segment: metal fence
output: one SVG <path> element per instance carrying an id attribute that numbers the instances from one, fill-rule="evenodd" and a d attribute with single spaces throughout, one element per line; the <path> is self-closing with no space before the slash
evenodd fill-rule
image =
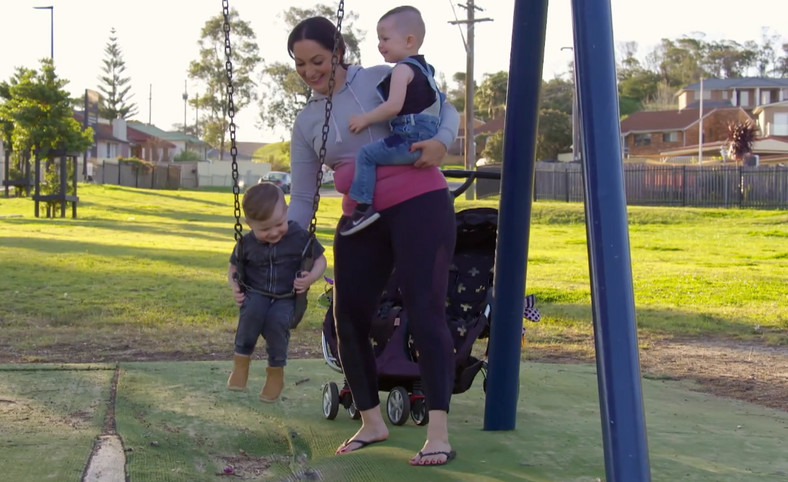
<path id="1" fill-rule="evenodd" d="M 131 187 L 155 189 L 171 189 L 176 190 L 184 186 L 182 182 L 181 166 L 171 164 L 155 165 L 149 170 L 130 163 L 115 163 L 103 162 L 96 167 L 93 177 L 93 182 L 101 184 L 112 184 Z"/>
<path id="2" fill-rule="evenodd" d="M 684 206 L 705 207 L 779 209 L 788 209 L 788 166 L 667 166 L 632 164 L 624 164 L 623 170 L 627 204 L 632 205 Z M 535 174 L 535 200 L 555 200 L 571 202 L 583 202 L 584 196 L 582 165 L 575 163 L 538 163 Z"/>

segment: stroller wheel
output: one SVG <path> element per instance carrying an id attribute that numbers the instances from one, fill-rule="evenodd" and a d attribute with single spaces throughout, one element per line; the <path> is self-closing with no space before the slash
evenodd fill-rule
<path id="1" fill-rule="evenodd" d="M 400 386 L 396 386 L 390 392 L 387 401 L 387 415 L 392 424 L 397 425 L 402 425 L 407 422 L 410 411 L 410 398 L 406 389 Z"/>
<path id="2" fill-rule="evenodd" d="M 416 425 L 421 426 L 427 425 L 429 422 L 429 417 L 427 409 L 425 400 L 422 396 L 413 400 L 411 406 L 411 417 Z"/>
<path id="3" fill-rule="evenodd" d="M 324 417 L 329 420 L 333 420 L 337 415 L 339 408 L 339 393 L 337 385 L 333 382 L 330 382 L 324 385 L 322 399 L 322 406 Z"/>
<path id="4" fill-rule="evenodd" d="M 361 417 L 360 411 L 356 408 L 355 403 L 351 403 L 347 408 L 348 413 L 351 418 L 351 419 L 356 420 L 360 419 Z"/>

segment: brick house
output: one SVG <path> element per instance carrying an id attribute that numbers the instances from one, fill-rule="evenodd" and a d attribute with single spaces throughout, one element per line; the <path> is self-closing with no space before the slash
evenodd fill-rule
<path id="1" fill-rule="evenodd" d="M 633 113 L 620 122 L 623 149 L 625 156 L 645 157 L 658 156 L 664 151 L 699 145 L 700 109 L 688 108 L 683 110 L 653 111 L 642 111 Z M 742 107 L 714 107 L 709 109 L 703 108 L 703 144 L 725 141 L 727 135 L 727 130 L 730 123 L 752 119 Z"/>
<path id="2" fill-rule="evenodd" d="M 740 107 L 751 110 L 759 106 L 788 100 L 788 79 L 753 77 L 735 78 L 719 79 L 715 78 L 703 79 L 702 94 L 705 109 L 712 107 L 727 105 Z M 698 108 L 701 96 L 701 82 L 685 86 L 676 93 L 679 110 L 690 108 Z"/>

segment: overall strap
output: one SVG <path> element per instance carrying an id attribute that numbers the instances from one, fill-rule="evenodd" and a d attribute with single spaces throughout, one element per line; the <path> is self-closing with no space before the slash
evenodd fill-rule
<path id="1" fill-rule="evenodd" d="M 397 63 L 399 64 L 408 64 L 416 67 L 421 71 L 428 81 L 431 88 L 436 94 L 436 102 L 422 112 L 427 113 L 431 113 L 437 116 L 439 116 L 446 97 L 444 93 L 439 90 L 435 81 L 434 76 L 435 69 L 432 65 L 428 64 L 429 70 L 419 61 L 412 57 L 408 57 Z"/>

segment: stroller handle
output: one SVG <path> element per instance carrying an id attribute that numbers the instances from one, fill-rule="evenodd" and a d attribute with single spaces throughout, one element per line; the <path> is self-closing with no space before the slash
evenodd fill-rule
<path id="1" fill-rule="evenodd" d="M 456 198 L 465 192 L 476 179 L 493 179 L 500 180 L 501 176 L 500 172 L 486 171 L 478 171 L 455 169 L 446 169 L 441 171 L 445 177 L 456 178 L 465 178 L 464 183 L 457 188 L 451 191 L 453 196 Z"/>

